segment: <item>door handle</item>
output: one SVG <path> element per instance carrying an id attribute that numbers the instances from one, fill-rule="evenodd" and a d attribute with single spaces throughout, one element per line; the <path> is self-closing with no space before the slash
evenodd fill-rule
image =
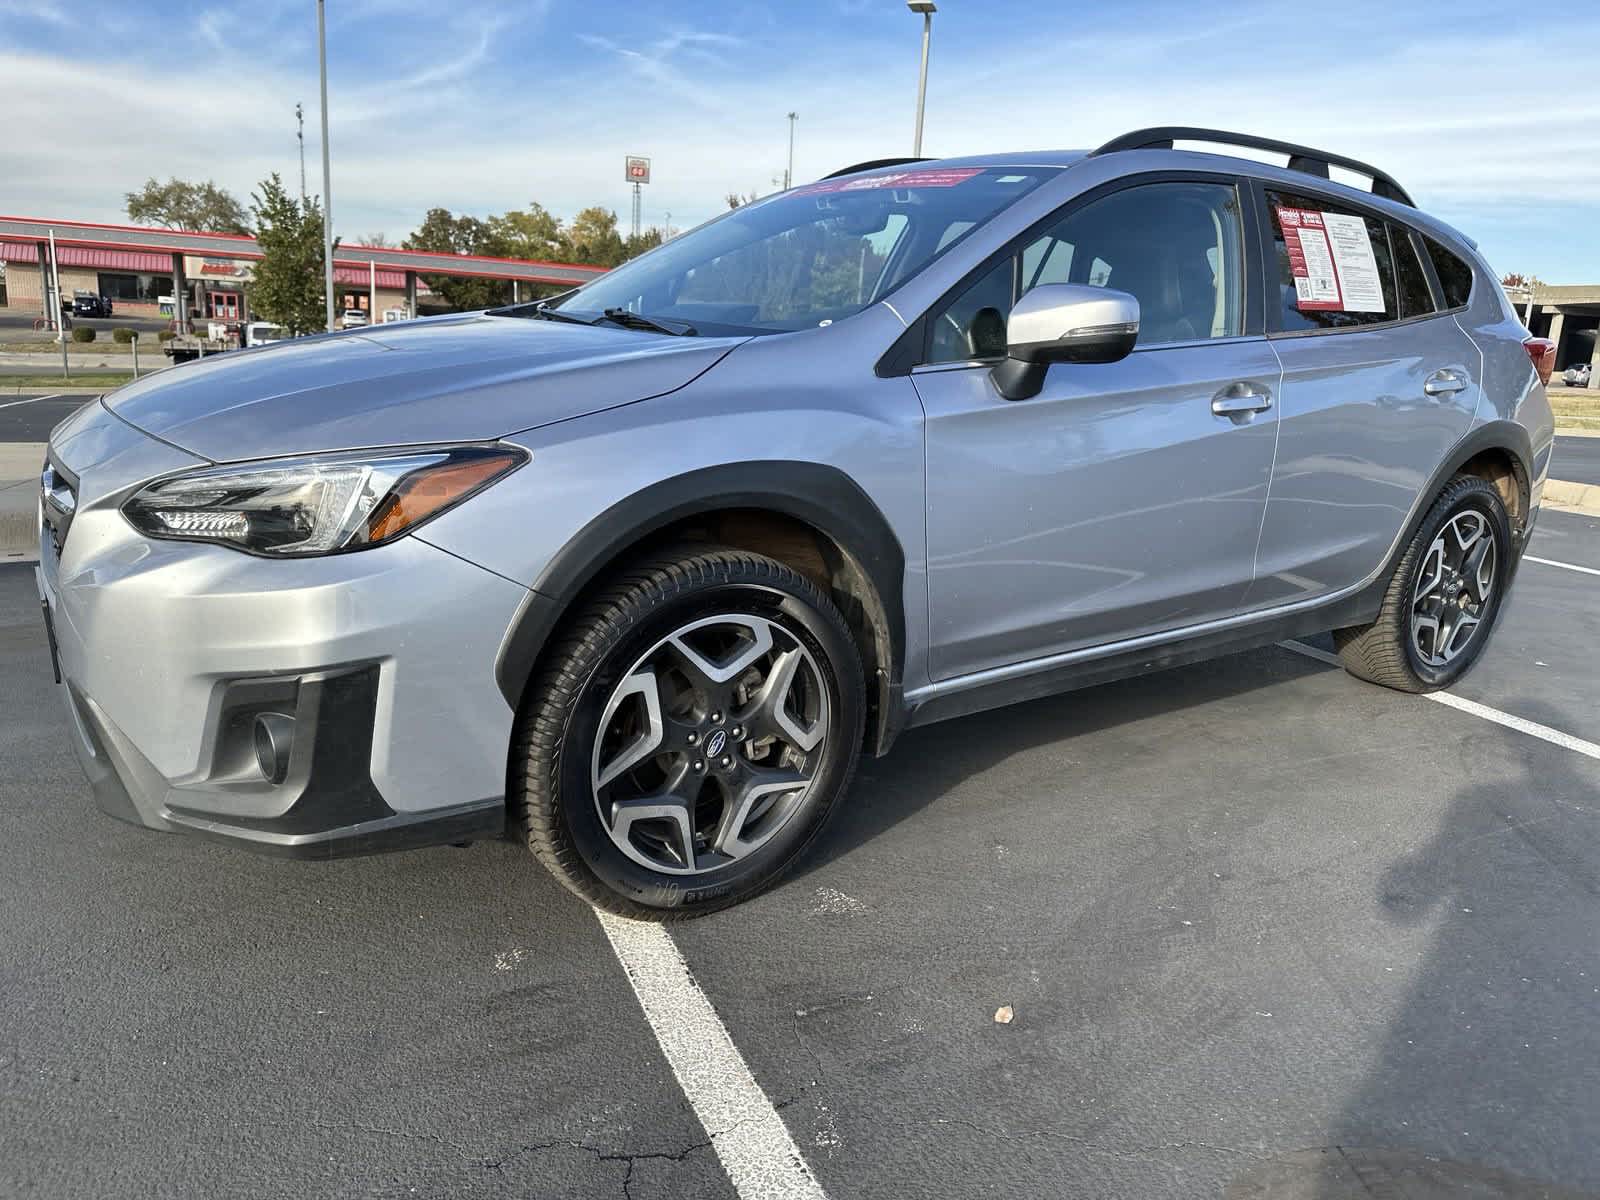
<path id="1" fill-rule="evenodd" d="M 1447 395 L 1462 391 L 1468 387 L 1468 382 L 1453 370 L 1446 368 L 1435 372 L 1425 380 L 1423 391 L 1429 396 L 1438 396 Z"/>
<path id="2" fill-rule="evenodd" d="M 1239 417 L 1267 410 L 1272 406 L 1272 399 L 1269 392 L 1253 384 L 1245 382 L 1235 382 L 1222 389 L 1212 398 L 1211 407 L 1214 414 L 1220 416 Z"/>

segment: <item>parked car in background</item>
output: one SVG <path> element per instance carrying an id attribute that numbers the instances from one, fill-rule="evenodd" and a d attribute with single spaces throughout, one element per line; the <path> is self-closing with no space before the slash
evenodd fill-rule
<path id="1" fill-rule="evenodd" d="M 1556 347 L 1527 333 L 1474 243 L 1425 212 L 1383 171 L 1311 148 L 1221 131 L 1157 128 L 1118 138 L 1096 150 L 868 162 L 738 208 L 556 299 L 299 340 L 265 356 L 224 356 L 134 382 L 56 428 L 43 478 L 39 583 L 73 743 L 102 807 L 140 825 L 317 858 L 514 832 L 568 888 L 597 905 L 636 917 L 693 916 L 750 898 L 789 870 L 844 802 L 860 753 L 884 754 L 905 729 L 1101 681 L 1327 630 L 1352 675 L 1414 694 L 1450 686 L 1482 655 L 1537 520 L 1554 431 L 1546 390 Z M 1180 139 L 1279 153 L 1289 166 L 1174 148 Z M 1371 178 L 1371 192 L 1329 180 L 1331 166 Z"/>
<path id="2" fill-rule="evenodd" d="M 111 300 L 105 296 L 86 291 L 78 291 L 74 293 L 72 311 L 74 316 L 103 318 L 112 316 L 113 307 Z"/>
<path id="3" fill-rule="evenodd" d="M 291 335 L 288 330 L 281 326 L 268 322 L 250 322 L 244 328 L 244 346 L 251 347 L 265 345 L 290 339 Z"/>
<path id="4" fill-rule="evenodd" d="M 340 328 L 347 329 L 365 327 L 370 323 L 367 312 L 357 309 L 347 309 L 342 312 L 339 320 Z"/>
<path id="5" fill-rule="evenodd" d="M 1593 374 L 1591 364 L 1583 363 L 1569 368 L 1564 372 L 1563 381 L 1567 386 L 1581 388 L 1590 387 Z"/>

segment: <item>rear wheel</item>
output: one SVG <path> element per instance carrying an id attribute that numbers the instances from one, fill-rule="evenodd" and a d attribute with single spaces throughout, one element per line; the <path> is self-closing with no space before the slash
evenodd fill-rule
<path id="1" fill-rule="evenodd" d="M 716 549 L 665 556 L 623 573 L 576 616 L 535 679 L 520 720 L 513 769 L 515 810 L 522 816 L 531 850 L 565 885 L 594 904 L 622 914 L 657 918 L 697 915 L 744 900 L 776 881 L 820 831 L 853 773 L 862 737 L 865 702 L 860 661 L 843 619 L 819 586 L 773 559 L 740 551 Z"/>
<path id="2" fill-rule="evenodd" d="M 1480 656 L 1500 609 L 1511 563 L 1511 527 L 1502 499 L 1492 484 L 1477 476 L 1459 476 L 1446 487 L 1427 514 L 1391 579 L 1378 618 L 1370 625 L 1335 631 L 1334 639 L 1345 668 L 1362 679 L 1405 691 L 1424 692 L 1446 687 L 1462 676 Z"/>

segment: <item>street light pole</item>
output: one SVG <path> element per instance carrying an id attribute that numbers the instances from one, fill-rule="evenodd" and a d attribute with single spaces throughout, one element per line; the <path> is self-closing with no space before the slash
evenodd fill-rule
<path id="1" fill-rule="evenodd" d="M 321 95 L 321 120 L 323 183 L 323 224 L 326 327 L 331 332 L 335 327 L 335 312 L 332 220 L 331 203 L 331 185 L 325 32 L 325 0 L 317 0 L 318 45 Z"/>
<path id="2" fill-rule="evenodd" d="M 924 17 L 913 155 L 921 158 L 923 137 L 925 100 L 931 33 L 932 14 L 937 11 L 934 0 L 907 0 L 908 8 L 914 13 L 919 13 Z"/>
<path id="3" fill-rule="evenodd" d="M 784 177 L 784 190 L 788 190 L 792 185 L 794 154 L 795 124 L 798 113 L 791 110 L 787 115 L 789 123 L 789 143 L 787 165 Z"/>

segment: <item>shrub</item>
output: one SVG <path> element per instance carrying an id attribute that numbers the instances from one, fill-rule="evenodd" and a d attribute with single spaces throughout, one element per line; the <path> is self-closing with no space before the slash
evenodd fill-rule
<path id="1" fill-rule="evenodd" d="M 158 335 L 158 341 L 164 343 L 171 340 L 177 336 L 175 332 L 171 330 L 163 330 Z"/>
<path id="2" fill-rule="evenodd" d="M 88 343 L 93 342 L 96 338 L 96 330 L 92 328 L 84 327 L 73 328 L 71 334 L 72 340 L 77 343 Z"/>
<path id="3" fill-rule="evenodd" d="M 136 337 L 136 331 L 130 328 L 120 327 L 113 330 L 113 338 L 116 343 L 125 345 L 131 343 Z"/>

